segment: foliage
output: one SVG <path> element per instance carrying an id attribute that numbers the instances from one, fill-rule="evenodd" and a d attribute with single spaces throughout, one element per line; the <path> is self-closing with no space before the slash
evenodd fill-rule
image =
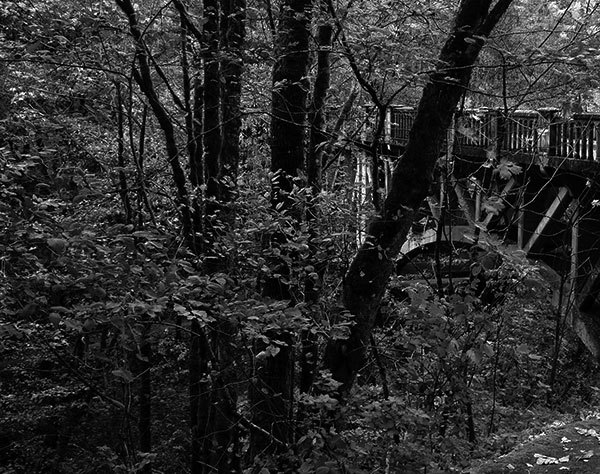
<path id="1" fill-rule="evenodd" d="M 366 218 L 355 173 L 359 124 L 348 121 L 331 138 L 330 162 L 323 179 L 329 185 L 315 197 L 301 172 L 289 196 L 290 208 L 280 212 L 271 206 L 268 168 L 270 71 L 274 58 L 268 8 L 271 2 L 248 2 L 248 37 L 244 50 L 242 154 L 234 201 L 225 208 L 205 197 L 206 185 L 184 183 L 203 216 L 199 250 L 189 248 L 182 233 L 172 174 L 164 152 L 164 137 L 131 71 L 135 53 L 125 19 L 113 1 L 80 2 L 48 0 L 27 3 L 13 0 L 0 4 L 0 383 L 0 472 L 188 472 L 193 441 L 189 426 L 192 336 L 206 335 L 207 368 L 198 382 L 222 402 L 224 385 L 235 400 L 235 425 L 241 440 L 227 452 L 242 457 L 254 427 L 248 390 L 256 381 L 257 366 L 275 359 L 284 344 L 274 334 L 292 334 L 295 377 L 303 370 L 299 355 L 306 341 L 314 344 L 312 358 L 317 359 L 329 338 L 344 340 L 355 322 L 338 302 L 341 280 L 355 254 Z M 293 424 L 294 440 L 282 455 L 242 460 L 243 468 L 255 472 L 360 472 L 414 470 L 453 472 L 473 458 L 508 450 L 537 417 L 550 418 L 555 407 L 574 412 L 599 400 L 594 368 L 569 338 L 555 343 L 556 314 L 548 302 L 549 292 L 536 267 L 517 254 L 486 249 L 487 257 L 502 264 L 484 269 L 480 259 L 472 262 L 471 280 L 441 290 L 434 285 L 394 281 L 381 308 L 370 365 L 359 374 L 359 384 L 343 404 L 335 396 L 338 386 L 329 373 L 320 372 L 308 393 L 293 392 L 294 407 L 287 422 Z M 408 83 L 400 101 L 413 101 L 436 63 L 433 54 L 449 29 L 453 2 L 353 2 L 337 12 L 360 70 L 384 99 Z M 557 64 L 535 101 L 576 80 L 578 93 L 592 95 L 596 85 L 590 75 L 596 55 L 595 11 L 587 12 L 580 1 L 540 50 L 532 48 L 565 11 L 561 1 L 537 9 L 529 2 L 520 2 L 517 18 L 534 9 L 535 24 L 544 26 L 525 41 L 511 34 L 527 25 L 508 19 L 478 71 L 480 90 L 497 90 L 497 82 L 484 71 L 497 69 L 499 55 L 508 59 L 510 86 L 520 91 L 510 106 L 522 103 L 529 86 L 518 79 L 521 70 L 538 73 L 547 63 Z M 135 2 L 158 96 L 173 123 L 177 152 L 188 179 L 187 144 L 183 57 L 179 12 L 168 2 Z M 331 123 L 354 86 L 344 48 L 335 43 Z M 144 386 L 150 380 L 152 450 L 141 450 Z M 200 41 L 187 37 L 190 84 L 202 74 Z M 275 280 L 290 289 L 290 299 L 274 300 L 263 296 L 264 282 Z M 494 171 L 504 179 L 520 174 L 521 167 L 503 160 Z M 186 1 L 191 19 L 202 25 L 199 11 Z M 497 106 L 500 98 L 480 99 L 471 101 Z M 212 258 L 222 264 L 216 272 L 206 271 Z M 362 116 L 363 95 L 351 116 Z M 502 203 L 489 199 L 485 205 L 497 211 Z M 310 208 L 315 220 L 299 219 Z"/>

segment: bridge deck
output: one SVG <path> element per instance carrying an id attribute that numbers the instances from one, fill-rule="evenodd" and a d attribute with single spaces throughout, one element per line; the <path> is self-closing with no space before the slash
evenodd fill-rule
<path id="1" fill-rule="evenodd" d="M 453 131 L 456 155 L 483 160 L 499 156 L 509 156 L 511 160 L 520 163 L 534 163 L 547 167 L 567 169 L 584 173 L 600 170 L 600 114 L 582 113 L 563 118 L 556 109 L 543 109 L 535 111 L 517 110 L 507 115 L 496 109 L 469 109 L 456 114 L 453 126 L 449 133 Z M 386 144 L 401 148 L 406 145 L 416 112 L 413 107 L 393 106 L 388 109 L 385 132 Z"/>

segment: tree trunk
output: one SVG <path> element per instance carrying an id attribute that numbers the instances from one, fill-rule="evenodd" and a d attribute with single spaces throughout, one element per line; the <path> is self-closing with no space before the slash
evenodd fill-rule
<path id="1" fill-rule="evenodd" d="M 240 157 L 240 151 L 239 140 L 242 123 L 241 108 L 241 91 L 243 66 L 242 49 L 245 36 L 245 30 L 244 23 L 246 7 L 246 0 L 223 0 L 222 5 L 222 22 L 221 26 L 222 42 L 221 51 L 224 56 L 221 65 L 223 81 L 222 115 L 223 125 L 223 138 L 221 152 L 220 171 L 221 197 L 224 202 L 231 202 L 233 198 Z"/>
<path id="2" fill-rule="evenodd" d="M 271 138 L 272 204 L 278 210 L 291 211 L 298 220 L 302 217 L 298 209 L 292 209 L 293 201 L 288 197 L 300 169 L 304 168 L 305 154 L 304 145 L 306 118 L 307 79 L 309 60 L 309 32 L 312 4 L 312 0 L 286 0 L 282 3 L 276 43 L 276 60 L 273 71 Z M 270 343 L 257 342 L 257 350 L 266 357 L 257 358 L 254 383 L 250 390 L 250 398 L 253 409 L 252 420 L 264 433 L 256 431 L 251 432 L 249 456 L 253 457 L 282 451 L 290 440 L 293 433 L 290 417 L 292 408 L 294 356 L 294 335 L 284 328 L 267 332 Z M 268 277 L 262 291 L 265 297 L 282 300 L 291 299 L 289 287 L 277 278 Z M 282 258 L 270 263 L 275 268 L 274 273 L 284 275 L 290 270 Z M 281 234 L 271 236 L 271 245 L 276 246 L 286 241 L 286 236 Z"/>
<path id="3" fill-rule="evenodd" d="M 285 0 L 282 5 L 277 39 L 275 47 L 276 61 L 273 72 L 272 112 L 271 129 L 271 170 L 274 174 L 272 178 L 272 200 L 274 207 L 280 203 L 291 204 L 286 196 L 292 189 L 294 178 L 298 176 L 298 169 L 304 168 L 304 144 L 306 113 L 306 102 L 308 86 L 307 76 L 309 61 L 309 29 L 312 0 Z"/>
<path id="4" fill-rule="evenodd" d="M 195 240 L 193 230 L 193 226 L 185 175 L 179 160 L 179 151 L 176 140 L 174 127 L 169 114 L 157 93 L 154 86 L 149 65 L 149 53 L 143 39 L 142 31 L 139 26 L 134 8 L 130 0 L 116 0 L 117 4 L 126 15 L 129 22 L 129 28 L 136 45 L 136 55 L 139 68 L 133 70 L 135 80 L 146 97 L 153 112 L 164 134 L 167 156 L 171 169 L 176 191 L 176 201 L 180 214 L 184 234 L 191 246 L 195 249 Z"/>
<path id="5" fill-rule="evenodd" d="M 117 130 L 118 130 L 117 143 L 117 163 L 119 167 L 118 177 L 119 179 L 119 192 L 122 202 L 125 214 L 127 224 L 131 224 L 133 217 L 132 207 L 129 196 L 129 192 L 125 170 L 125 160 L 124 141 L 125 137 L 124 128 L 124 109 L 120 83 L 115 80 L 116 98 Z M 141 208 L 137 211 L 141 213 Z"/>
<path id="6" fill-rule="evenodd" d="M 325 150 L 328 140 L 325 130 L 325 106 L 330 84 L 330 59 L 333 29 L 331 23 L 321 23 L 317 30 L 317 69 L 308 116 L 310 127 L 309 147 L 306 166 L 308 185 L 311 189 L 311 197 L 307 204 L 306 217 L 309 227 L 309 245 L 313 262 L 318 252 L 318 246 L 313 242 L 316 235 L 315 222 L 318 216 L 317 199 L 322 187 L 322 172 Z M 317 362 L 318 347 L 316 334 L 307 329 L 301 333 L 301 343 L 299 387 L 301 393 L 308 393 L 312 386 L 316 370 Z M 320 264 L 315 268 L 318 280 L 309 275 L 305 282 L 305 301 L 316 309 L 319 300 L 320 292 L 319 282 L 324 274 L 324 265 Z"/>
<path id="7" fill-rule="evenodd" d="M 310 131 L 309 150 L 307 160 L 307 173 L 308 185 L 313 189 L 313 195 L 321 191 L 321 174 L 323 163 L 324 149 L 327 143 L 327 137 L 325 131 L 325 103 L 330 83 L 330 61 L 332 34 L 333 29 L 331 23 L 323 23 L 318 26 L 317 39 L 317 46 L 318 50 L 317 61 L 317 71 L 314 84 L 312 101 L 310 105 L 309 116 Z"/>
<path id="8" fill-rule="evenodd" d="M 271 341 L 270 347 L 259 341 L 255 347 L 265 356 L 256 361 L 256 365 L 254 381 L 251 385 L 249 394 L 252 410 L 252 420 L 254 424 L 261 428 L 261 431 L 251 431 L 250 436 L 249 456 L 251 460 L 258 456 L 262 456 L 279 452 L 283 452 L 285 447 L 289 442 L 293 433 L 290 416 L 293 390 L 293 368 L 294 364 L 293 335 L 288 331 L 279 330 L 267 332 L 267 336 Z M 269 349 L 279 350 L 275 355 Z"/>
<path id="9" fill-rule="evenodd" d="M 204 332 L 197 320 L 193 320 L 191 326 L 189 362 L 190 423 L 191 427 L 191 474 L 202 474 L 209 471 L 210 461 L 210 452 L 212 441 L 212 428 L 210 404 L 210 389 L 208 380 L 209 374 L 209 357 L 208 342 Z"/>
<path id="10" fill-rule="evenodd" d="M 217 56 L 219 45 L 219 2 L 215 0 L 204 0 L 204 26 L 205 40 L 203 45 L 204 49 L 204 105 L 203 136 L 204 158 L 208 198 L 219 199 L 219 164 L 222 139 L 221 130 L 220 103 L 221 96 L 220 77 L 220 68 Z"/>
<path id="11" fill-rule="evenodd" d="M 147 326 L 143 326 L 141 333 L 140 352 L 134 357 L 137 357 L 138 375 L 140 380 L 139 395 L 139 415 L 138 426 L 140 437 L 140 452 L 149 453 L 152 451 L 152 405 L 151 400 L 152 394 L 151 363 L 152 351 L 150 343 L 147 338 Z M 150 474 L 152 468 L 151 463 L 147 463 L 144 467 L 141 472 Z"/>
<path id="12" fill-rule="evenodd" d="M 325 365 L 333 374 L 334 379 L 342 383 L 340 395 L 344 395 L 351 387 L 357 373 L 365 364 L 365 357 L 376 313 L 394 268 L 394 260 L 405 240 L 415 215 L 426 197 L 431 184 L 433 171 L 440 154 L 442 142 L 459 99 L 465 92 L 471 77 L 473 66 L 485 41 L 510 4 L 512 0 L 499 0 L 490 11 L 492 0 L 462 0 L 455 19 L 453 30 L 442 49 L 438 68 L 431 76 L 424 90 L 405 151 L 393 173 L 391 187 L 381 212 L 369 225 L 365 242 L 357 253 L 345 277 L 343 287 L 343 305 L 353 316 L 355 323 L 347 340 L 331 340 L 326 348 Z"/>

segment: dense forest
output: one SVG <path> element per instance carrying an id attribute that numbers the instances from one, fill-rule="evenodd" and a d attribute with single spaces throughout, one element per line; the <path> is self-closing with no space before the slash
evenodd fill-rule
<path id="1" fill-rule="evenodd" d="M 597 296 L 600 291 L 600 205 L 600 4 L 594 0 L 473 0 L 203 0 L 5 0 L 0 3 L 0 473 L 417 473 L 486 472 L 485 464 L 554 425 L 600 419 L 600 345 Z M 529 459 L 530 467 L 591 461 L 600 455 L 588 447 L 565 457 L 561 447 Z M 596 442 L 593 425 L 582 425 L 577 433 Z M 455 230 L 469 227 L 476 237 L 467 240 Z"/>

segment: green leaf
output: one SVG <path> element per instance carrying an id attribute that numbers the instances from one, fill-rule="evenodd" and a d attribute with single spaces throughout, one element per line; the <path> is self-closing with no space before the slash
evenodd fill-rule
<path id="1" fill-rule="evenodd" d="M 502 159 L 498 165 L 497 170 L 501 178 L 502 179 L 506 180 L 521 173 L 522 171 L 522 167 L 512 162 L 505 159 Z"/>
<path id="2" fill-rule="evenodd" d="M 55 253 L 60 255 L 64 253 L 66 250 L 67 246 L 67 242 L 65 239 L 57 238 L 51 238 L 47 239 L 47 244 L 50 249 Z"/>
<path id="3" fill-rule="evenodd" d="M 48 315 L 48 320 L 52 323 L 54 327 L 58 327 L 60 325 L 61 319 L 60 315 L 57 313 L 53 312 Z"/>

